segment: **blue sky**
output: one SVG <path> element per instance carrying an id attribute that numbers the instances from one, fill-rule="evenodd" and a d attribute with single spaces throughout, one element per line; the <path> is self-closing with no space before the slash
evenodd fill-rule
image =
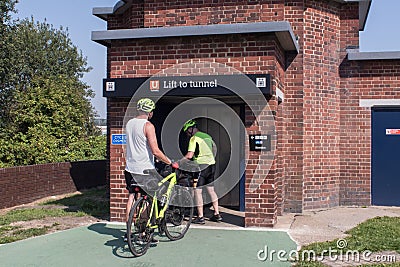
<path id="1" fill-rule="evenodd" d="M 106 30 L 106 22 L 92 15 L 92 11 L 93 7 L 112 7 L 118 0 L 68 0 L 64 1 L 56 0 L 20 0 L 16 7 L 18 10 L 17 17 L 22 18 L 33 16 L 34 20 L 41 21 L 45 19 L 56 28 L 62 27 L 67 28 L 73 43 L 81 50 L 88 60 L 88 65 L 93 67 L 93 70 L 84 77 L 84 81 L 88 83 L 96 93 L 96 97 L 92 100 L 92 104 L 96 109 L 101 118 L 106 118 L 106 107 L 105 100 L 102 96 L 102 80 L 106 75 L 106 48 L 92 41 L 91 40 L 91 31 L 96 30 Z M 360 33 L 360 51 L 400 51 L 400 30 L 397 28 L 400 24 L 400 0 L 373 0 L 364 31 Z"/>

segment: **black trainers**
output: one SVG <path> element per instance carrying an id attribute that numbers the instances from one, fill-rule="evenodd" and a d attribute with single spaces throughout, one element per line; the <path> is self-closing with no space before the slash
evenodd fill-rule
<path id="1" fill-rule="evenodd" d="M 192 221 L 192 223 L 197 224 L 205 224 L 205 220 L 204 217 L 197 217 L 196 219 Z"/>
<path id="2" fill-rule="evenodd" d="M 222 220 L 222 216 L 219 214 L 215 214 L 209 219 L 212 221 L 217 222 L 221 222 Z"/>

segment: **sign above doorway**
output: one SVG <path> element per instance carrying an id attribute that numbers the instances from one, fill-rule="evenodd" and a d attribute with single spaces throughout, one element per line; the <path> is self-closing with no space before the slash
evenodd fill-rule
<path id="1" fill-rule="evenodd" d="M 163 95 L 167 92 L 166 96 L 204 96 L 208 95 L 225 96 L 233 96 L 236 94 L 229 87 L 237 87 L 242 83 L 246 86 L 243 75 L 202 75 L 198 76 L 177 76 L 157 77 L 127 78 L 105 79 L 103 81 L 103 97 L 132 97 L 137 90 L 148 91 L 149 95 L 150 96 L 154 95 L 155 97 Z M 270 74 L 247 74 L 246 77 L 250 79 L 263 95 L 271 96 Z"/>

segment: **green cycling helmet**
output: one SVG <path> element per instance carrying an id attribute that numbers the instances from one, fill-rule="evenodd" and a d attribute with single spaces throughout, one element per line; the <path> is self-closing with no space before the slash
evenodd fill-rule
<path id="1" fill-rule="evenodd" d="M 192 120 L 189 120 L 184 124 L 183 129 L 184 133 L 186 131 L 191 127 L 193 127 L 197 125 L 196 121 Z"/>
<path id="2" fill-rule="evenodd" d="M 143 111 L 148 113 L 152 112 L 155 108 L 155 102 L 148 98 L 141 98 L 137 103 L 137 110 Z"/>

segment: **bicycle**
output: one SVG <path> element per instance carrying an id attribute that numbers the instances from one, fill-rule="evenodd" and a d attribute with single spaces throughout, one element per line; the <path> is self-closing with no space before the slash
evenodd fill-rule
<path id="1" fill-rule="evenodd" d="M 188 187 L 175 186 L 177 183 L 177 176 L 178 168 L 173 168 L 172 173 L 163 178 L 157 185 L 157 189 L 152 196 L 146 195 L 142 196 L 134 203 L 129 215 L 127 231 L 128 246 L 133 255 L 137 257 L 144 255 L 147 251 L 150 245 L 154 232 L 157 227 L 160 234 L 164 234 L 172 241 L 178 240 L 184 237 L 190 226 L 192 220 L 194 207 L 193 202 L 193 196 Z"/>

